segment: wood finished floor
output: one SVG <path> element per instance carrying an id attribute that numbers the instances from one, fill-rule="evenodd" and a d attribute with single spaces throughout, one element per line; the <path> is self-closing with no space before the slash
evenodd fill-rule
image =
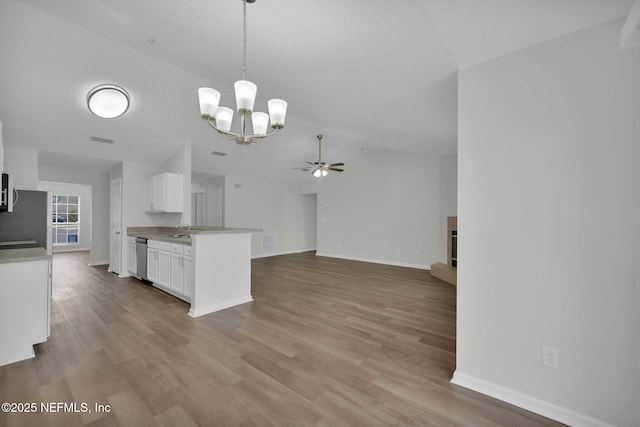
<path id="1" fill-rule="evenodd" d="M 555 422 L 449 383 L 455 364 L 455 287 L 433 278 L 426 271 L 319 257 L 306 253 L 259 259 L 252 261 L 252 292 L 255 301 L 196 319 L 187 316 L 188 305 L 135 279 L 120 279 L 102 267 L 88 267 L 87 252 L 54 255 L 54 299 L 52 309 L 52 335 L 47 342 L 37 346 L 37 357 L 0 368 L 0 402 L 49 402 L 86 403 L 91 412 L 25 413 L 0 413 L 0 426 L 346 426 L 554 426 Z M 95 412 L 94 404 L 110 405 L 110 412 Z"/>

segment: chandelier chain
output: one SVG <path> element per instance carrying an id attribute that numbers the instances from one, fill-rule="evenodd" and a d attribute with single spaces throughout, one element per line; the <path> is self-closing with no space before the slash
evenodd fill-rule
<path id="1" fill-rule="evenodd" d="M 247 3 L 254 3 L 256 0 L 242 0 L 243 4 L 242 50 L 242 81 L 236 81 L 234 85 L 236 96 L 237 110 L 240 116 L 240 133 L 231 131 L 233 112 L 230 108 L 219 106 L 220 93 L 214 89 L 204 87 L 198 89 L 201 117 L 207 121 L 209 125 L 226 139 L 235 141 L 239 144 L 244 145 L 259 141 L 276 133 L 279 129 L 283 128 L 286 115 L 287 103 L 281 99 L 272 99 L 268 101 L 269 114 L 261 112 L 253 112 L 253 108 L 257 86 L 253 83 L 246 80 L 247 56 Z M 248 119 L 252 119 L 253 134 L 249 134 L 247 130 Z M 271 122 L 271 131 L 267 131 L 268 122 Z"/>
<path id="2" fill-rule="evenodd" d="M 246 60 L 247 40 L 246 17 L 246 0 L 243 0 L 243 51 L 242 74 L 242 79 L 246 81 Z"/>

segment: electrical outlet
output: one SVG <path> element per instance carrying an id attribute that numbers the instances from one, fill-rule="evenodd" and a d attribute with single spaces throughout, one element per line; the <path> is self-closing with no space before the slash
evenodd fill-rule
<path id="1" fill-rule="evenodd" d="M 542 346 L 542 362 L 543 366 L 554 368 L 559 368 L 559 353 L 557 348 L 548 346 Z"/>

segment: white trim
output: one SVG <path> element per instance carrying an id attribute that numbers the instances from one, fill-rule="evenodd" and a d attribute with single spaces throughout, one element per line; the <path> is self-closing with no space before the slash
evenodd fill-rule
<path id="1" fill-rule="evenodd" d="M 17 349 L 12 349 L 14 352 L 11 357 L 4 359 L 0 359 L 0 366 L 3 366 L 14 363 L 33 358 L 35 357 L 35 350 L 32 344 L 25 347 L 25 348 L 18 352 L 14 351 Z"/>
<path id="2" fill-rule="evenodd" d="M 274 252 L 262 253 L 254 255 L 251 256 L 252 259 L 263 258 L 268 257 L 285 255 L 294 254 L 311 251 L 315 251 L 315 248 L 313 249 L 298 250 L 292 251 L 282 251 Z"/>
<path id="3" fill-rule="evenodd" d="M 251 294 L 247 296 L 243 297 L 223 302 L 224 303 L 216 304 L 211 306 L 196 310 L 192 308 L 189 310 L 188 315 L 193 318 L 195 318 L 218 311 L 238 305 L 253 301 Z"/>
<path id="4" fill-rule="evenodd" d="M 431 269 L 430 265 L 415 264 L 399 262 L 359 257 L 354 257 L 316 252 L 316 256 L 319 256 L 335 258 L 357 261 L 388 265 L 427 270 Z"/>
<path id="5" fill-rule="evenodd" d="M 451 383 L 473 390 L 519 407 L 549 418 L 574 427 L 616 427 L 606 422 L 588 416 L 518 392 L 457 371 L 453 375 Z"/>
<path id="6" fill-rule="evenodd" d="M 308 252 L 312 251 L 316 251 L 317 249 L 316 247 L 312 247 L 312 248 L 299 249 L 295 252 L 297 253 Z"/>
<path id="7" fill-rule="evenodd" d="M 352 257 L 341 255 L 322 253 L 316 252 L 316 256 L 321 256 L 349 260 L 395 266 L 396 266 L 426 270 L 431 270 L 431 266 L 427 265 L 406 263 L 359 257 Z M 314 248 L 312 249 L 307 249 L 291 251 L 284 251 L 265 253 L 254 255 L 252 255 L 252 259 L 263 258 L 267 257 L 302 253 L 317 250 Z"/>
<path id="8" fill-rule="evenodd" d="M 99 260 L 101 261 L 97 261 L 89 262 L 88 266 L 92 267 L 104 265 L 108 265 L 110 261 L 108 260 Z"/>

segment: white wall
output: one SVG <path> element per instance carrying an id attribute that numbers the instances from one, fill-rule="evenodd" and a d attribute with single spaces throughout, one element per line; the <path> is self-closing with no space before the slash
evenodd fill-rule
<path id="1" fill-rule="evenodd" d="M 640 342 L 637 331 L 640 324 L 640 165 L 640 49 L 617 50 L 618 36 L 624 20 L 612 21 L 459 71 L 459 263 L 458 274 L 457 365 L 454 381 L 514 401 L 572 425 L 598 425 L 598 420 L 621 426 L 637 425 L 640 415 Z M 550 345 L 559 349 L 559 369 L 541 366 L 541 346 Z"/>
<path id="2" fill-rule="evenodd" d="M 246 177 L 226 176 L 224 195 L 225 227 L 237 227 L 262 229 L 263 233 L 252 233 L 252 257 L 297 252 L 296 220 L 297 216 L 297 192 L 294 184 L 262 180 Z M 275 248 L 263 250 L 262 238 L 266 236 L 275 238 Z"/>
<path id="3" fill-rule="evenodd" d="M 434 156 L 388 151 L 374 151 L 350 162 L 343 174 L 331 174 L 320 181 L 312 177 L 303 184 L 292 184 L 235 176 L 215 179 L 224 184 L 224 224 L 228 227 L 245 227 L 262 229 L 263 233 L 254 233 L 252 241 L 252 256 L 266 256 L 315 249 L 322 255 L 422 268 L 428 268 L 433 262 L 446 261 L 446 216 L 456 216 L 457 184 L 457 156 Z M 275 238 L 275 248 L 263 250 L 263 237 Z M 306 211 L 310 205 L 306 198 L 312 198 L 317 210 L 312 216 Z M 208 181 L 200 186 L 214 185 Z"/>
<path id="4" fill-rule="evenodd" d="M 322 255 L 422 268 L 428 268 L 433 262 L 446 261 L 446 216 L 456 216 L 456 174 L 456 156 L 439 157 L 421 154 L 390 151 L 372 151 L 344 166 L 346 172 L 330 174 L 321 180 L 313 178 L 301 186 L 302 192 L 318 193 L 318 225 L 317 252 Z"/>
<path id="5" fill-rule="evenodd" d="M 95 265 L 108 264 L 109 260 L 109 209 L 110 187 L 110 176 L 108 172 L 97 172 L 89 170 L 44 167 L 39 166 L 39 178 L 43 181 L 66 183 L 82 184 L 91 186 L 91 227 L 90 232 L 91 236 L 90 249 L 90 265 Z"/>
<path id="6" fill-rule="evenodd" d="M 157 168 L 151 165 L 135 162 L 124 162 L 121 164 L 122 170 L 122 185 L 121 242 L 120 277 L 128 276 L 128 245 L 126 231 L 127 227 L 133 227 L 156 226 L 162 225 L 162 214 L 150 214 L 145 212 L 144 203 L 145 179 L 157 173 Z M 118 178 L 112 174 L 112 179 Z"/>
<path id="7" fill-rule="evenodd" d="M 35 149 L 12 146 L 8 146 L 6 142 L 4 145 L 4 162 L 6 167 L 4 173 L 12 174 L 13 185 L 16 190 L 28 190 L 37 191 L 38 185 L 38 151 Z"/>

